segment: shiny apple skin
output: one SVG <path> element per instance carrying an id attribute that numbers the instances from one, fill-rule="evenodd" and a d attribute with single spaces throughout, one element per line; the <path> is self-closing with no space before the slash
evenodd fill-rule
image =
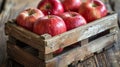
<path id="1" fill-rule="evenodd" d="M 54 54 L 58 54 L 63 53 L 61 52 L 65 49 L 64 48 L 60 48 L 54 52 L 52 53 Z"/>
<path id="2" fill-rule="evenodd" d="M 60 34 L 64 32 L 66 32 L 66 26 L 63 20 L 63 19 L 58 16 L 52 15 L 49 15 L 45 16 L 41 18 L 37 21 L 38 22 L 34 24 L 34 30 L 33 31 L 37 34 L 42 35 L 43 34 L 47 34 L 45 33 L 52 35 L 50 36 L 54 36 Z"/>
<path id="3" fill-rule="evenodd" d="M 61 2 L 58 0 L 44 0 L 40 1 L 40 2 L 37 7 L 39 9 L 46 15 L 59 15 L 63 13 L 64 11 L 64 9 Z"/>
<path id="4" fill-rule="evenodd" d="M 68 31 L 69 30 L 74 29 L 75 28 L 86 24 L 87 22 L 86 21 L 79 13 L 75 12 L 66 12 L 60 15 L 60 16 L 64 21 L 66 25 Z"/>
<path id="5" fill-rule="evenodd" d="M 77 11 L 79 8 L 82 2 L 81 0 L 61 0 L 62 3 L 65 10 L 66 11 Z"/>
<path id="6" fill-rule="evenodd" d="M 17 16 L 16 20 L 18 25 L 23 27 L 24 28 L 25 28 L 31 31 L 33 30 L 33 25 L 39 18 L 44 16 L 44 14 L 42 13 L 43 12 L 38 9 L 34 8 L 30 8 L 28 9 L 27 9 L 23 11 Z M 30 14 L 31 12 L 31 16 Z"/>
<path id="7" fill-rule="evenodd" d="M 86 20 L 88 23 L 92 21 L 96 20 L 103 17 L 107 15 L 108 12 L 106 7 L 102 1 L 98 0 L 92 0 L 89 2 L 82 3 L 80 7 L 79 6 L 79 10 L 78 13 L 82 15 Z M 92 6 L 94 4 L 97 6 Z"/>

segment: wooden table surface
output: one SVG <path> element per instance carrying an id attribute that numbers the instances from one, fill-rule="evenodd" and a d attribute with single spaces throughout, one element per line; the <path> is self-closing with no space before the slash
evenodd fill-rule
<path id="1" fill-rule="evenodd" d="M 6 0 L 5 6 L 5 10 L 0 14 L 0 64 L 3 63 L 6 57 L 6 44 L 7 36 L 5 36 L 4 31 L 4 23 L 11 19 L 15 19 L 16 17 L 19 13 L 20 12 L 25 9 L 30 7 L 34 7 L 35 8 L 39 2 L 41 0 Z M 119 17 L 119 21 L 120 19 L 120 7 L 119 3 L 120 5 L 120 0 L 101 0 L 104 1 L 110 10 L 113 10 L 118 13 Z M 120 44 L 118 41 L 116 48 L 116 50 L 110 49 L 114 51 L 112 52 L 116 52 L 117 58 L 120 59 L 120 46 L 119 44 Z M 3 0 L 0 0 L 0 5 L 2 1 Z M 120 61 L 119 59 L 119 64 L 120 62 Z"/>

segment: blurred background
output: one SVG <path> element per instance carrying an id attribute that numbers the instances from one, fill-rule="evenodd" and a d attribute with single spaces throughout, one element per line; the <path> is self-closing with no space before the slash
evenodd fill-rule
<path id="1" fill-rule="evenodd" d="M 7 36 L 5 36 L 4 29 L 4 24 L 9 20 L 17 18 L 16 17 L 19 13 L 20 12 L 25 9 L 29 7 L 36 7 L 40 0 L 0 0 L 0 67 L 3 66 L 4 66 L 4 64 L 6 61 L 6 44 Z M 113 11 L 117 12 L 119 16 L 119 21 L 120 19 L 120 7 L 119 3 L 120 5 L 120 0 L 102 0 L 106 5 L 106 7 L 110 10 L 108 11 Z M 120 47 L 120 46 L 117 47 L 119 51 Z"/>

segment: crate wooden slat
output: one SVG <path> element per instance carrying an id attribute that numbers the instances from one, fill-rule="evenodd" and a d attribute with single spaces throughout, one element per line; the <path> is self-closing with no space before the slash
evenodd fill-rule
<path id="1" fill-rule="evenodd" d="M 48 37 L 47 35 L 43 36 L 40 36 L 30 32 L 30 31 L 25 30 L 25 29 L 18 26 L 14 24 L 8 23 L 6 25 L 6 33 L 11 36 L 12 36 L 21 41 L 28 44 L 29 45 L 39 50 L 40 51 L 45 52 L 45 54 L 48 54 L 52 52 L 57 50 L 57 49 L 66 47 L 72 44 L 87 38 L 94 35 L 106 30 L 117 26 L 117 14 L 114 14 L 110 15 L 100 19 L 88 24 L 77 28 L 64 33 L 53 37 Z"/>

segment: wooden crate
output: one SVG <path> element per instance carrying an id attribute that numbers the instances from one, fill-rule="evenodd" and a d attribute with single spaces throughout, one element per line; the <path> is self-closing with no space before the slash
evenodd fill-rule
<path id="1" fill-rule="evenodd" d="M 41 35 L 42 36 L 33 33 L 15 24 L 15 21 L 9 21 L 5 26 L 5 31 L 9 38 L 7 45 L 7 48 L 8 56 L 26 67 L 68 67 L 71 63 L 75 63 L 79 61 L 82 61 L 90 57 L 91 56 L 95 55 L 95 53 L 98 53 L 102 51 L 102 50 L 106 50 L 108 47 L 109 46 L 116 41 L 117 35 L 118 29 L 119 31 L 117 20 L 117 14 L 112 14 L 105 17 L 87 24 L 85 25 L 74 29 L 61 34 L 53 37 L 51 35 L 47 34 Z M 52 53 L 60 48 L 64 48 L 64 51 L 60 54 L 54 55 L 56 54 Z"/>

